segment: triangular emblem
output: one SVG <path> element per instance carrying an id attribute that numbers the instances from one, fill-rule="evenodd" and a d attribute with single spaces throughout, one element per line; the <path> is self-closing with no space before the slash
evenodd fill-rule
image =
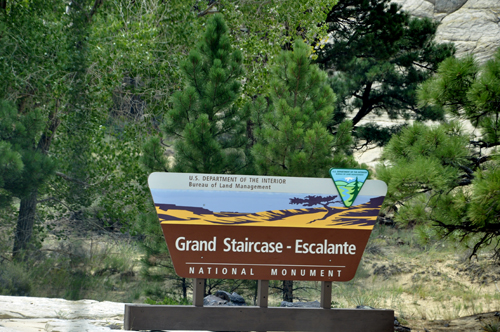
<path id="1" fill-rule="evenodd" d="M 348 207 L 352 206 L 354 202 L 365 182 L 369 174 L 368 170 L 362 169 L 341 169 L 331 168 L 329 172 L 332 179 L 338 191 L 345 206 Z"/>

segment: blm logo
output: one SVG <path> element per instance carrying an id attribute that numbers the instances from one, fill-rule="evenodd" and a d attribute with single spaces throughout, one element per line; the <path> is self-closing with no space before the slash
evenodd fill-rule
<path id="1" fill-rule="evenodd" d="M 345 206 L 348 207 L 352 206 L 357 196 L 364 184 L 369 174 L 368 170 L 362 169 L 338 169 L 332 168 L 329 172 L 332 179 L 338 191 Z"/>

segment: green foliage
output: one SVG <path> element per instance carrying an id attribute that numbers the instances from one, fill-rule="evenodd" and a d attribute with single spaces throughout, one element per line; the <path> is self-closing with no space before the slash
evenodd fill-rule
<path id="1" fill-rule="evenodd" d="M 120 128 L 119 121 L 134 121 L 134 125 L 138 127 L 149 126 L 148 130 L 154 129 L 156 118 L 167 106 L 168 100 L 173 92 L 181 87 L 179 64 L 201 31 L 203 20 L 197 18 L 191 3 L 179 0 L 164 2 L 143 0 L 135 1 L 112 0 L 114 1 L 105 1 L 93 17 L 88 43 L 89 56 L 92 65 L 90 90 L 94 96 L 92 104 L 100 108 L 106 107 L 112 111 L 108 123 Z"/>
<path id="2" fill-rule="evenodd" d="M 500 145 L 497 133 L 500 128 L 498 121 L 500 109 L 500 50 L 492 59 L 480 67 L 471 56 L 460 59 L 449 58 L 439 67 L 437 75 L 424 83 L 419 91 L 420 104 L 428 104 L 446 111 L 451 115 L 469 120 L 482 134 L 478 139 L 464 134 L 455 123 L 445 124 L 435 128 L 429 128 L 419 124 L 415 124 L 393 137 L 382 155 L 388 161 L 387 166 L 381 165 L 377 170 L 377 176 L 389 183 L 389 194 L 386 203 L 399 211 L 394 219 L 407 224 L 418 224 L 430 222 L 437 226 L 441 234 L 460 239 L 467 244 L 472 243 L 472 254 L 482 247 L 486 247 L 493 241 L 499 241 L 499 213 L 498 196 L 500 192 L 500 174 L 496 149 L 487 151 L 483 149 Z"/>
<path id="3" fill-rule="evenodd" d="M 12 197 L 12 193 L 7 189 L 8 185 L 7 183 L 10 179 L 14 179 L 20 177 L 22 173 L 23 165 L 22 159 L 20 153 L 12 150 L 12 145 L 8 142 L 4 141 L 0 141 L 0 207 L 4 207 L 10 202 Z"/>
<path id="4" fill-rule="evenodd" d="M 142 238 L 141 245 L 146 252 L 142 261 L 142 267 L 141 274 L 144 279 L 150 281 L 163 283 L 167 280 L 172 280 L 174 287 L 181 292 L 180 296 L 184 298 L 182 292 L 187 289 L 186 280 L 177 276 L 175 273 L 161 227 L 159 227 L 158 218 L 154 210 L 150 209 L 153 211 L 138 217 L 134 227 L 136 232 L 140 233 Z M 168 292 L 163 285 L 151 288 L 146 291 L 146 295 L 156 301 L 165 297 Z"/>
<path id="5" fill-rule="evenodd" d="M 460 59 L 451 58 L 445 61 L 439 69 L 436 77 L 423 84 L 419 94 L 422 104 L 431 104 L 441 108 L 456 116 L 470 120 L 473 125 L 481 130 L 482 136 L 481 140 L 473 143 L 479 147 L 495 146 L 500 144 L 500 138 L 499 133 L 500 127 L 498 119 L 500 112 L 500 50 L 498 50 L 492 59 L 486 62 L 483 66 L 479 66 L 471 56 Z"/>
<path id="6" fill-rule="evenodd" d="M 243 62 L 248 73 L 243 90 L 245 100 L 267 92 L 270 83 L 269 78 L 270 66 L 283 49 L 291 50 L 293 43 L 296 39 L 301 39 L 310 44 L 316 39 L 327 39 L 326 26 L 317 23 L 324 21 L 329 10 L 334 7 L 338 0 L 315 0 L 289 1 L 272 0 L 263 2 L 239 1 L 219 1 L 217 8 L 224 15 L 230 30 L 230 35 L 236 48 L 243 50 Z"/>
<path id="7" fill-rule="evenodd" d="M 335 96 L 326 81 L 328 76 L 315 65 L 311 64 L 309 59 L 310 51 L 305 43 L 297 41 L 294 45 L 294 50 L 282 53 L 278 58 L 272 70 L 273 74 L 271 81 L 270 98 L 269 105 L 263 97 L 259 97 L 251 106 L 252 118 L 256 143 L 252 149 L 259 174 L 297 176 L 326 176 L 330 167 L 353 163 L 352 159 L 345 155 L 350 149 L 352 142 L 350 135 L 351 123 L 347 121 L 339 126 L 337 133 L 335 137 L 328 132 L 327 128 L 333 112 L 333 104 Z"/>
<path id="8" fill-rule="evenodd" d="M 32 283 L 29 276 L 20 265 L 4 262 L 0 263 L 1 270 L 0 268 L 0 294 L 4 295 L 19 296 L 30 296 L 32 287 Z"/>
<path id="9" fill-rule="evenodd" d="M 331 167 L 346 168 L 357 168 L 360 166 L 357 162 L 352 155 L 353 148 L 355 143 L 352 134 L 352 121 L 345 120 L 337 126 L 337 129 L 333 137 L 333 159 Z"/>
<path id="10" fill-rule="evenodd" d="M 117 85 L 121 87 L 125 76 L 134 70 L 124 64 L 123 57 L 103 56 L 101 47 L 111 45 L 119 36 L 102 33 L 106 28 L 128 22 L 135 32 L 148 29 L 137 20 L 150 8 L 145 7 L 135 16 L 129 14 L 139 8 L 122 7 L 125 1 L 105 2 L 106 6 L 99 8 L 100 3 L 81 0 L 68 5 L 60 1 L 8 2 L 6 11 L 0 15 L 0 27 L 2 42 L 0 46 L 0 69 L 3 83 L 0 89 L 0 100 L 13 100 L 15 127 L 5 131 L 6 135 L 16 127 L 14 138 L 19 141 L 26 121 L 33 121 L 23 137 L 30 146 L 31 152 L 23 154 L 15 151 L 15 145 L 2 139 L 2 178 L 8 162 L 11 182 L 17 181 L 15 194 L 5 190 L 9 183 L 2 183 L 0 196 L 4 202 L 11 196 L 20 197 L 34 191 L 24 202 L 31 200 L 29 214 L 21 203 L 19 219 L 27 221 L 22 228 L 35 231 L 75 216 L 93 227 L 118 227 L 124 232 L 136 215 L 144 211 L 149 203 L 146 184 L 146 175 L 138 163 L 142 141 L 141 136 L 147 133 L 146 121 L 142 126 L 121 122 L 118 129 L 112 118 L 109 127 L 105 126 L 109 119 L 108 114 L 119 98 L 114 98 Z M 44 160 L 52 162 L 50 173 L 59 175 L 40 180 L 45 173 L 31 167 Z M 22 156 L 23 169 L 19 176 L 14 176 L 14 170 L 21 164 L 15 164 L 15 156 Z M 20 185 L 22 179 L 28 186 Z M 142 37 L 147 41 L 149 34 Z"/>
<path id="11" fill-rule="evenodd" d="M 44 183 L 54 171 L 54 159 L 46 156 L 40 139 L 47 136 L 50 108 L 54 106 L 51 95 L 52 87 L 60 87 L 62 48 L 60 44 L 62 36 L 60 30 L 63 22 L 56 19 L 54 13 L 47 8 L 63 8 L 58 1 L 33 1 L 28 3 L 20 2 L 10 2 L 6 11 L 0 14 L 0 74 L 2 81 L 0 88 L 0 148 L 2 152 L 0 159 L 0 205 L 9 204 L 9 197 L 24 197 Z"/>
<path id="12" fill-rule="evenodd" d="M 167 172 L 169 168 L 168 160 L 164 154 L 160 139 L 159 137 L 153 137 L 144 143 L 143 148 L 143 153 L 140 158 L 140 162 L 147 171 L 162 171 Z"/>
<path id="13" fill-rule="evenodd" d="M 418 92 L 419 98 L 422 102 L 431 102 L 444 109 L 450 113 L 456 115 L 462 115 L 469 116 L 474 113 L 474 106 L 469 101 L 467 97 L 467 93 L 476 78 L 478 71 L 478 67 L 471 55 L 461 59 L 451 57 L 445 60 L 438 69 L 438 75 L 422 84 Z"/>
<path id="14" fill-rule="evenodd" d="M 499 165 L 493 165 L 490 169 L 478 171 L 472 182 L 473 190 L 471 194 L 469 205 L 467 212 L 467 216 L 473 225 L 478 228 L 496 227 L 500 222 L 498 215 L 500 210 L 500 202 L 498 199 L 500 192 L 500 170 Z"/>
<path id="15" fill-rule="evenodd" d="M 32 105 L 33 98 L 46 110 L 53 105 L 50 101 L 52 99 L 51 92 L 63 88 L 60 80 L 64 73 L 60 71 L 65 58 L 65 37 L 61 29 L 67 21 L 58 14 L 64 11 L 64 3 L 57 0 L 33 1 L 27 2 L 9 1 L 7 10 L 0 15 L 0 33 L 2 40 L 0 47 L 0 70 L 2 81 L 0 88 L 0 98 L 15 101 L 21 111 Z"/>
<path id="16" fill-rule="evenodd" d="M 106 243 L 102 243 L 102 238 L 98 241 L 83 241 L 79 240 L 70 242 L 59 241 L 53 249 L 33 255 L 25 262 L 20 262 L 4 260 L 0 261 L 0 294 L 7 295 L 49 297 L 60 297 L 72 300 L 79 300 L 85 298 L 92 298 L 100 300 L 106 299 L 112 291 L 125 290 L 132 292 L 127 296 L 132 297 L 132 293 L 136 288 L 142 288 L 136 281 L 134 269 L 138 261 L 137 256 L 141 254 L 135 247 L 125 243 L 115 244 L 112 239 L 108 238 Z"/>
<path id="17" fill-rule="evenodd" d="M 242 150 L 246 142 L 245 134 L 247 117 L 244 112 L 237 107 L 235 102 L 239 97 L 241 86 L 240 80 L 243 73 L 241 52 L 232 50 L 229 39 L 227 27 L 221 15 L 214 15 L 207 23 L 207 27 L 202 40 L 181 65 L 184 74 L 185 84 L 185 89 L 176 93 L 172 97 L 173 106 L 165 116 L 164 130 L 167 135 L 180 139 L 175 142 L 176 159 L 174 169 L 178 171 L 193 172 L 216 173 L 236 172 L 244 167 L 246 162 Z"/>
<path id="18" fill-rule="evenodd" d="M 165 3 L 142 1 L 134 2 L 117 0 L 104 2 L 95 12 L 88 29 L 86 69 L 85 90 L 89 95 L 86 101 L 88 130 L 83 136 L 87 138 L 88 149 L 85 184 L 91 204 L 83 207 L 87 218 L 95 221 L 97 225 L 111 229 L 119 229 L 123 232 L 136 229 L 137 217 L 151 212 L 151 200 L 147 184 L 147 173 L 141 166 L 140 159 L 146 157 L 142 152 L 142 145 L 157 129 L 159 111 L 163 110 L 172 91 L 178 87 L 178 71 L 174 67 L 187 46 L 178 34 L 181 29 L 178 25 L 168 23 L 194 18 L 186 2 L 172 1 Z M 67 181 L 60 179 L 57 184 L 65 194 L 60 198 L 67 203 Z M 59 140 L 55 150 L 65 150 L 69 148 L 67 142 Z M 195 26 L 186 24 L 183 34 L 194 34 Z M 70 206 L 75 210 L 81 210 L 82 206 Z"/>
<path id="19" fill-rule="evenodd" d="M 12 196 L 20 198 L 24 197 L 32 191 L 35 190 L 53 174 L 54 170 L 54 161 L 40 150 L 37 142 L 45 125 L 43 117 L 40 111 L 36 110 L 25 114 L 19 114 L 10 102 L 0 101 L 0 148 L 3 152 L 1 156 L 0 173 L 0 205 L 4 205 L 10 202 Z"/>
<path id="20" fill-rule="evenodd" d="M 463 173 L 460 168 L 468 166 L 467 156 L 468 152 L 468 141 L 466 136 L 462 134 L 457 123 L 452 123 L 434 127 L 428 127 L 419 123 L 414 123 L 413 125 L 403 129 L 401 133 L 394 136 L 384 150 L 382 158 L 389 161 L 388 167 L 382 164 L 377 167 L 377 177 L 388 184 L 388 194 L 384 204 L 394 208 L 401 206 L 396 220 L 403 220 L 407 224 L 418 224 L 427 221 L 429 217 L 426 211 L 428 203 L 426 198 L 424 203 L 418 195 L 425 193 L 440 195 L 444 191 L 450 191 L 455 188 Z"/>
<path id="21" fill-rule="evenodd" d="M 66 150 L 60 161 L 60 170 L 75 180 L 66 183 L 67 190 L 66 201 L 74 206 L 75 210 L 81 207 L 90 207 L 93 198 L 87 186 L 82 186 L 82 182 L 86 182 L 88 174 L 92 172 L 91 154 L 92 146 L 90 138 L 94 133 L 98 119 L 97 112 L 89 106 L 90 97 L 86 87 L 89 83 L 90 75 L 86 75 L 90 64 L 88 42 L 91 24 L 88 16 L 89 12 L 86 0 L 77 0 L 68 5 L 68 26 L 63 29 L 67 35 L 64 46 L 66 47 L 66 60 L 63 68 L 70 73 L 71 79 L 66 82 L 68 88 L 64 96 L 66 104 L 66 113 L 63 117 L 64 121 L 60 129 L 61 133 L 66 139 L 61 143 Z"/>
<path id="22" fill-rule="evenodd" d="M 432 41 L 438 24 L 428 19 L 413 18 L 407 13 L 400 10 L 397 4 L 391 3 L 387 0 L 340 0 L 337 5 L 330 10 L 325 21 L 331 42 L 317 44 L 318 52 L 318 61 L 324 69 L 332 70 L 331 85 L 337 96 L 334 118 L 336 123 L 343 121 L 349 113 L 354 113 L 353 123 L 356 136 L 361 139 L 380 144 L 387 143 L 392 133 L 400 128 L 382 128 L 374 123 L 367 125 L 357 125 L 361 120 L 370 113 L 380 114 L 385 113 L 392 119 L 401 118 L 406 119 L 413 118 L 419 120 L 443 120 L 443 112 L 438 108 L 430 106 L 418 107 L 415 93 L 417 86 L 435 72 L 439 63 L 454 52 L 453 46 L 448 44 L 437 44 Z"/>
<path id="23" fill-rule="evenodd" d="M 420 224 L 417 224 L 414 228 L 414 237 L 419 245 L 425 248 L 435 243 L 437 243 L 440 238 L 439 230 L 438 230 L 426 221 L 425 224 L 423 219 Z M 425 206 L 421 206 L 420 211 L 423 211 L 417 217 L 423 217 L 425 212 Z M 403 221 L 408 219 L 401 218 L 399 219 Z"/>

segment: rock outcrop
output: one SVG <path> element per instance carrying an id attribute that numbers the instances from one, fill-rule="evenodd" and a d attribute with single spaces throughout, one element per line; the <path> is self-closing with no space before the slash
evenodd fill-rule
<path id="1" fill-rule="evenodd" d="M 234 292 L 230 293 L 223 291 L 219 290 L 213 295 L 209 295 L 204 298 L 204 306 L 247 306 L 243 297 Z"/>
<path id="2" fill-rule="evenodd" d="M 70 301 L 62 299 L 12 296 L 0 296 L 0 332 L 111 332 L 117 330 L 123 331 L 123 324 L 125 303 L 119 303 L 106 301 L 102 302 L 91 300 Z"/>
<path id="3" fill-rule="evenodd" d="M 417 17 L 426 17 L 434 19 L 441 23 L 437 30 L 435 42 L 453 42 L 457 50 L 457 57 L 471 52 L 476 58 L 481 63 L 489 59 L 492 55 L 500 46 L 500 1 L 496 0 L 393 0 L 392 2 L 400 4 L 404 10 Z"/>
<path id="4" fill-rule="evenodd" d="M 101 302 L 92 300 L 70 301 L 62 299 L 56 299 L 10 296 L 0 296 L 0 332 L 20 332 L 37 331 L 56 332 L 79 331 L 85 332 L 102 331 L 111 331 L 123 328 L 124 303 L 106 302 Z"/>
<path id="5" fill-rule="evenodd" d="M 318 301 L 306 302 L 293 302 L 283 301 L 280 303 L 280 307 L 286 307 L 305 308 L 320 308 L 320 304 Z"/>

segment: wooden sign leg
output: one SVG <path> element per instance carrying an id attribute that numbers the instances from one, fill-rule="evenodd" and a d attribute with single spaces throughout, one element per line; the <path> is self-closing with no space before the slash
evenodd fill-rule
<path id="1" fill-rule="evenodd" d="M 193 281 L 193 305 L 197 307 L 203 307 L 204 294 L 205 286 L 205 279 L 197 278 L 196 277 Z"/>
<path id="2" fill-rule="evenodd" d="M 331 309 L 331 303 L 332 295 L 331 291 L 332 283 L 331 281 L 322 281 L 321 284 L 321 299 L 320 304 L 321 308 L 327 309 Z"/>
<path id="3" fill-rule="evenodd" d="M 268 306 L 269 281 L 267 280 L 258 280 L 257 299 L 257 305 L 261 308 L 267 308 Z M 257 331 L 260 332 L 267 332 L 265 331 Z"/>
<path id="4" fill-rule="evenodd" d="M 268 293 L 269 281 L 267 280 L 258 280 L 257 301 L 257 305 L 262 308 L 267 308 L 268 306 Z"/>

